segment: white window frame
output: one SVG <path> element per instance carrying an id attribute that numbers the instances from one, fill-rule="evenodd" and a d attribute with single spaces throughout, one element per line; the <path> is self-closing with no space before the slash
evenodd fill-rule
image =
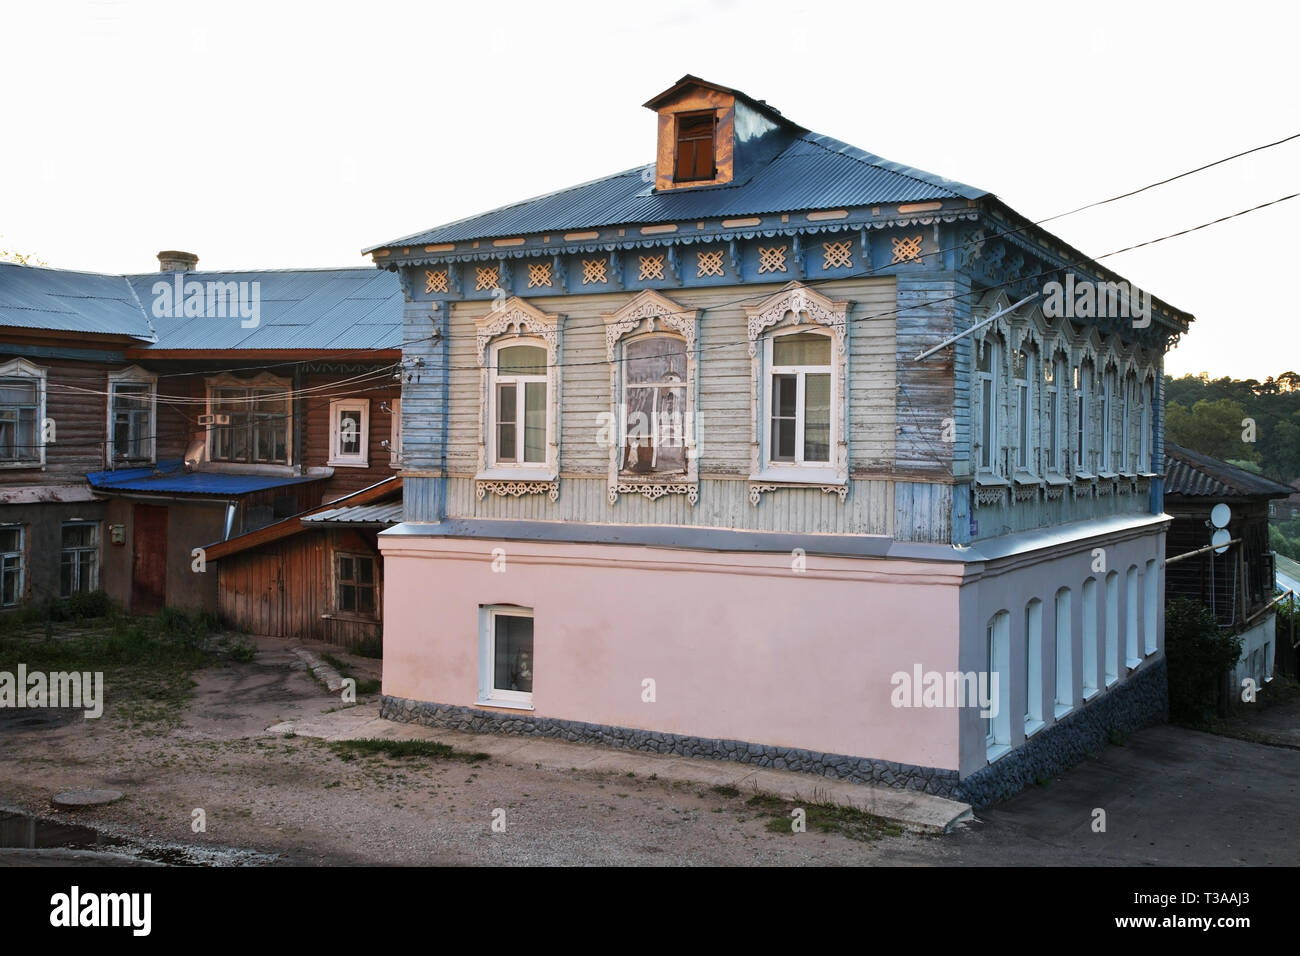
<path id="1" fill-rule="evenodd" d="M 344 398 L 331 400 L 329 408 L 330 422 L 329 429 L 330 453 L 326 464 L 333 466 L 360 468 L 369 468 L 370 416 L 370 403 L 369 399 Z M 342 430 L 340 419 L 345 412 L 360 412 L 360 421 L 359 448 L 358 452 L 349 454 L 342 450 Z"/>
<path id="2" fill-rule="evenodd" d="M 1105 609 L 1105 661 L 1104 678 L 1106 686 L 1110 687 L 1119 680 L 1119 628 L 1119 575 L 1117 571 L 1109 571 L 1106 576 L 1104 583 Z"/>
<path id="3" fill-rule="evenodd" d="M 136 462 L 156 462 L 157 382 L 157 376 L 137 366 L 132 367 L 108 374 L 108 397 L 106 413 L 106 430 L 105 457 L 106 465 L 111 468 L 117 463 L 129 464 Z M 145 439 L 148 454 L 138 457 L 117 457 L 115 443 L 115 411 L 114 402 L 119 386 L 143 386 L 148 388 L 147 431 Z"/>
<path id="4" fill-rule="evenodd" d="M 1078 420 L 1075 434 L 1076 476 L 1089 477 L 1096 473 L 1093 470 L 1094 464 L 1090 459 L 1092 435 L 1090 424 L 1091 408 L 1091 388 L 1095 370 L 1085 359 L 1081 359 L 1074 367 L 1075 399 Z"/>
<path id="5" fill-rule="evenodd" d="M 0 524 L 0 531 L 18 531 L 18 543 L 16 551 L 0 551 L 0 601 L 3 601 L 3 576 L 7 569 L 11 570 L 16 566 L 17 580 L 15 590 L 15 601 L 10 604 L 0 603 L 0 607 L 19 607 L 25 603 L 26 542 L 26 527 L 21 524 Z"/>
<path id="6" fill-rule="evenodd" d="M 997 686 L 996 712 L 984 719 L 985 731 L 986 756 L 990 763 L 1011 750 L 1010 693 L 1010 613 L 1004 610 L 994 615 L 986 625 L 985 640 L 986 657 L 985 664 L 989 688 L 992 695 L 993 673 L 998 675 Z"/>
<path id="7" fill-rule="evenodd" d="M 251 448 L 248 460 L 236 461 L 215 458 L 213 454 L 214 430 L 225 426 L 213 424 L 206 429 L 207 460 L 219 468 L 226 466 L 237 468 L 251 467 L 285 469 L 294 466 L 293 434 L 295 425 L 293 385 L 291 380 L 266 373 L 262 373 L 252 378 L 242 379 L 230 374 L 223 374 L 205 379 L 206 412 L 213 416 L 214 390 L 229 388 L 238 388 L 255 390 L 274 395 L 284 395 L 286 404 L 285 421 L 285 462 L 254 462 Z M 249 401 L 247 406 L 251 409 L 257 407 L 255 402 Z"/>
<path id="8" fill-rule="evenodd" d="M 673 494 L 683 494 L 692 506 L 698 502 L 699 449 L 696 441 L 698 412 L 697 363 L 697 337 L 699 310 L 686 308 L 654 290 L 644 290 L 615 312 L 604 314 L 607 360 L 610 366 L 611 423 L 609 429 L 608 493 L 610 504 L 614 504 L 621 493 L 638 493 L 651 500 Z M 627 412 L 626 344 L 648 335 L 670 335 L 684 341 L 686 355 L 685 378 L 685 406 L 682 410 L 685 473 L 632 475 L 622 472 L 623 451 L 626 444 Z"/>
<path id="9" fill-rule="evenodd" d="M 1043 631 L 1042 626 L 1043 602 L 1035 597 L 1026 604 L 1024 619 L 1025 623 L 1024 643 L 1025 647 L 1024 674 L 1025 678 L 1024 734 L 1027 738 L 1045 726 L 1042 707 L 1043 695 L 1042 681 L 1043 671 Z"/>
<path id="10" fill-rule="evenodd" d="M 46 382 L 47 370 L 21 358 L 16 358 L 0 365 L 0 378 L 30 378 L 35 380 L 36 388 L 36 419 L 35 423 L 36 451 L 30 458 L 22 458 L 11 461 L 0 461 L 0 469 L 26 469 L 46 466 L 45 424 L 47 417 L 47 391 Z"/>
<path id="11" fill-rule="evenodd" d="M 1152 440 L 1153 382 L 1148 377 L 1141 386 L 1141 429 L 1139 445 L 1139 458 L 1137 469 L 1139 474 L 1147 476 L 1154 475 L 1151 452 Z"/>
<path id="12" fill-rule="evenodd" d="M 60 526 L 60 563 L 59 567 L 60 583 L 60 598 L 68 598 L 77 593 L 94 591 L 98 589 L 102 552 L 101 522 L 92 520 L 72 520 L 62 522 Z M 62 576 L 63 558 L 70 551 L 76 553 L 91 552 L 93 556 L 90 572 L 89 587 L 74 587 L 70 594 L 62 594 Z M 62 544 L 62 531 L 69 527 L 91 527 L 94 535 L 93 545 L 89 547 L 65 548 Z M 80 562 L 73 565 L 76 569 L 74 574 L 80 584 Z"/>
<path id="13" fill-rule="evenodd" d="M 528 384 L 545 384 L 547 388 L 545 403 L 547 414 L 547 428 L 542 455 L 551 442 L 550 387 L 548 374 L 501 374 L 498 369 L 498 357 L 501 349 L 517 347 L 531 347 L 546 355 L 545 342 L 536 338 L 524 336 L 495 342 L 490 348 L 489 385 L 489 441 L 488 456 L 489 468 L 496 470 L 544 471 L 546 466 L 545 456 L 540 462 L 529 462 L 522 460 L 526 450 L 526 396 Z M 516 434 L 513 460 L 502 460 L 502 450 L 498 445 L 499 436 L 498 419 L 499 409 L 498 394 L 501 385 L 512 385 L 516 387 L 515 404 L 515 423 Z"/>
<path id="14" fill-rule="evenodd" d="M 1034 398 L 1034 387 L 1038 372 L 1035 350 L 1028 341 L 1021 343 L 1020 347 L 1011 355 L 1011 379 L 1015 394 L 1015 419 L 1012 425 L 1015 436 L 1015 471 L 1032 475 L 1037 473 L 1034 451 L 1034 427 L 1036 420 Z M 1015 373 L 1016 355 L 1024 356 L 1024 377 L 1017 377 Z"/>
<path id="15" fill-rule="evenodd" d="M 1106 477 L 1112 477 L 1116 472 L 1116 452 L 1115 431 L 1113 418 L 1114 412 L 1114 397 L 1116 374 L 1111 366 L 1107 366 L 1103 373 L 1103 384 L 1101 438 L 1102 449 L 1100 474 Z"/>
<path id="16" fill-rule="evenodd" d="M 764 338 L 764 363 L 765 369 L 763 402 L 764 438 L 764 471 L 772 473 L 787 469 L 823 472 L 833 467 L 839 432 L 838 420 L 842 411 L 838 404 L 834 356 L 835 344 L 832 336 L 820 330 L 795 327 L 781 330 Z M 810 374 L 826 374 L 831 382 L 830 434 L 826 461 L 804 461 L 804 442 L 807 412 L 805 396 L 806 377 Z M 792 375 L 796 377 L 795 454 L 793 461 L 778 460 L 773 457 L 772 438 L 771 434 L 774 396 L 774 378 L 779 375 Z M 777 339 L 794 334 L 807 334 L 818 335 L 826 340 L 831 357 L 827 364 L 802 366 L 786 365 L 777 366 L 774 362 L 774 346 Z"/>
<path id="17" fill-rule="evenodd" d="M 519 297 L 512 297 L 476 320 L 476 355 L 480 370 L 480 423 L 476 480 L 480 499 L 489 489 L 498 495 L 547 492 L 553 501 L 558 497 L 561 421 L 558 411 L 562 383 L 559 327 L 562 316 L 544 313 Z M 512 345 L 541 346 L 546 354 L 547 412 L 546 454 L 544 463 L 501 463 L 496 460 L 496 354 L 499 348 Z"/>
<path id="18" fill-rule="evenodd" d="M 1157 563 L 1154 559 L 1146 562 L 1144 574 L 1143 637 L 1143 649 L 1145 657 L 1157 652 L 1158 632 L 1158 614 L 1161 591 L 1159 587 L 1159 575 Z"/>
<path id="19" fill-rule="evenodd" d="M 1055 603 L 1054 716 L 1058 719 L 1071 711 L 1074 705 L 1073 674 L 1073 666 L 1072 591 L 1068 588 L 1061 588 L 1056 592 Z"/>
<path id="20" fill-rule="evenodd" d="M 534 693 L 495 688 L 495 621 L 500 616 L 527 618 L 534 621 L 534 641 L 532 658 L 535 687 L 536 649 L 536 630 L 534 609 L 509 605 L 489 605 L 480 608 L 479 681 L 477 704 L 498 707 L 532 710 Z"/>
<path id="21" fill-rule="evenodd" d="M 1098 586 L 1095 578 L 1091 577 L 1083 582 L 1081 594 L 1082 656 L 1083 665 L 1082 676 L 1083 697 L 1085 701 L 1096 695 L 1101 689 L 1099 660 Z"/>
<path id="22" fill-rule="evenodd" d="M 1142 662 L 1139 632 L 1140 592 L 1138 578 L 1139 574 L 1137 566 L 1133 565 L 1126 571 L 1125 584 L 1125 638 L 1126 666 L 1131 670 L 1137 668 Z"/>
<path id="23" fill-rule="evenodd" d="M 979 450 L 976 460 L 977 472 L 989 476 L 1002 476 L 1002 459 L 998 410 L 999 390 L 999 374 L 1002 351 L 1001 342 L 996 335 L 990 335 L 976 343 L 977 351 L 975 358 L 976 384 L 980 413 L 976 438 Z M 988 357 L 988 371 L 980 370 L 980 356 L 986 349 Z"/>
<path id="24" fill-rule="evenodd" d="M 390 415 L 389 462 L 391 468 L 400 468 L 402 464 L 402 433 L 401 398 L 391 399 L 389 403 L 391 410 Z"/>
<path id="25" fill-rule="evenodd" d="M 850 302 L 833 300 L 798 281 L 793 281 L 755 307 L 746 308 L 751 366 L 751 449 L 750 502 L 756 505 L 762 490 L 783 485 L 813 484 L 838 493 L 843 501 L 848 491 L 847 396 L 849 313 Z M 774 336 L 799 332 L 826 334 L 830 343 L 830 429 L 828 462 L 802 462 L 802 428 L 797 431 L 795 463 L 771 460 L 770 414 L 772 397 L 772 343 Z M 801 368 L 823 370 L 824 365 Z"/>

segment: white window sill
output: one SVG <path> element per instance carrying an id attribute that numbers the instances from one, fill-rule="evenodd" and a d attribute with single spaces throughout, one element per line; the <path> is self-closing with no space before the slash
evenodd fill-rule
<path id="1" fill-rule="evenodd" d="M 512 701 L 489 699 L 480 699 L 475 701 L 475 706 L 481 706 L 529 711 L 536 709 L 529 703 L 524 703 L 516 701 Z"/>
<path id="2" fill-rule="evenodd" d="M 1103 471 L 1098 473 L 1098 477 L 1104 480 L 1115 480 L 1118 476 L 1116 472 Z"/>
<path id="3" fill-rule="evenodd" d="M 1054 719 L 1059 720 L 1073 710 L 1073 706 L 1066 704 L 1057 704 L 1054 709 Z"/>
<path id="4" fill-rule="evenodd" d="M 1142 663 L 1142 659 L 1138 658 L 1130 658 L 1126 660 L 1126 665 L 1128 669 L 1133 670 L 1140 666 Z"/>
<path id="5" fill-rule="evenodd" d="M 1057 486 L 1061 486 L 1068 485 L 1072 479 L 1058 473 L 1048 473 L 1044 479 L 1048 485 Z"/>
<path id="6" fill-rule="evenodd" d="M 1079 471 L 1075 473 L 1074 478 L 1077 481 L 1091 481 L 1096 479 L 1097 475 L 1087 472 Z"/>
<path id="7" fill-rule="evenodd" d="M 1021 486 L 1038 485 L 1041 483 L 1041 479 L 1029 472 L 1025 471 L 1017 471 L 1014 476 L 1014 483 Z"/>
<path id="8" fill-rule="evenodd" d="M 987 762 L 991 764 L 1012 751 L 1011 746 L 1004 744 L 996 744 L 986 749 Z"/>
<path id="9" fill-rule="evenodd" d="M 1085 703 L 1092 700 L 1098 696 L 1101 692 L 1101 688 L 1090 688 L 1092 689 L 1085 688 L 1083 699 Z"/>
<path id="10" fill-rule="evenodd" d="M 24 469 L 43 468 L 43 463 L 39 460 L 25 460 L 21 461 L 0 463 L 0 469 Z"/>
<path id="11" fill-rule="evenodd" d="M 1034 719 L 1026 719 L 1024 727 L 1024 734 L 1027 739 L 1039 731 L 1043 729 L 1046 725 L 1045 721 Z"/>
<path id="12" fill-rule="evenodd" d="M 338 467 L 363 468 L 369 468 L 368 461 L 353 459 L 338 459 L 332 458 L 327 460 L 327 465 Z"/>
<path id="13" fill-rule="evenodd" d="M 837 474 L 833 468 L 770 465 L 759 472 L 749 476 L 750 482 L 827 485 L 845 485 L 847 480 Z"/>
<path id="14" fill-rule="evenodd" d="M 558 474 L 543 467 L 524 467 L 496 466 L 475 474 L 475 480 L 539 481 L 546 482 L 558 480 Z"/>
<path id="15" fill-rule="evenodd" d="M 1116 684 L 1119 680 L 1118 676 L 1114 676 L 1108 675 L 1106 679 L 1106 688 L 1108 689 Z"/>

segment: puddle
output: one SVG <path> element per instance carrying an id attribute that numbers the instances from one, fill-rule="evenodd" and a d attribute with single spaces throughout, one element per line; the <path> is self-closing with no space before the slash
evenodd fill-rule
<path id="1" fill-rule="evenodd" d="M 43 849 L 60 848 L 119 854 L 145 861 L 175 866 L 241 866 L 273 863 L 276 857 L 251 851 L 229 848 L 140 841 L 118 836 L 99 828 L 38 817 L 22 812 L 0 809 L 0 848 Z"/>

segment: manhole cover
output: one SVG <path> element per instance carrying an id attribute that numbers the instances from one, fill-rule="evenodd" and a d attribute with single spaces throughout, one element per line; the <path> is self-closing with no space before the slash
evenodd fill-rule
<path id="1" fill-rule="evenodd" d="M 52 801 L 56 806 L 73 808 L 104 805 L 122 799 L 124 795 L 121 791 L 102 789 L 84 789 L 82 790 L 68 791 L 57 794 Z"/>

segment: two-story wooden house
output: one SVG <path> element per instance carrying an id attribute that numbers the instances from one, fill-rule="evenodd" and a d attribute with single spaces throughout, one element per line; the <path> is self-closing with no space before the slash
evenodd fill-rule
<path id="1" fill-rule="evenodd" d="M 12 265 L 0 270 L 0 441 L 24 450 L 25 458 L 0 464 L 0 481 L 11 483 L 0 500 L 0 546 L 5 546 L 9 606 L 100 588 L 133 612 L 150 612 L 165 606 L 218 610 L 217 572 L 206 565 L 206 548 L 394 477 L 399 453 L 401 294 L 395 277 L 366 269 L 197 272 L 197 256 L 162 252 L 160 273 L 107 277 Z M 332 572 L 315 585 L 330 593 L 337 583 Z M 273 577 L 257 586 L 278 592 L 283 584 Z M 376 624 L 378 607 L 356 612 Z M 357 561 L 377 562 L 374 548 Z"/>
<path id="2" fill-rule="evenodd" d="M 1161 392 L 1163 354 L 1192 318 L 1148 297 L 1147 316 L 1124 314 L 1119 278 L 981 190 L 897 164 L 804 128 L 746 94 L 688 76 L 646 104 L 659 118 L 656 162 L 366 250 L 405 280 L 404 360 L 413 370 L 403 398 L 405 522 L 378 535 L 386 561 L 384 714 L 396 718 L 586 740 L 874 781 L 987 802 L 1067 763 L 1120 729 L 1158 718 L 1166 706 L 1162 636 Z M 1085 287 L 1101 297 L 1100 309 L 1073 299 Z"/>

